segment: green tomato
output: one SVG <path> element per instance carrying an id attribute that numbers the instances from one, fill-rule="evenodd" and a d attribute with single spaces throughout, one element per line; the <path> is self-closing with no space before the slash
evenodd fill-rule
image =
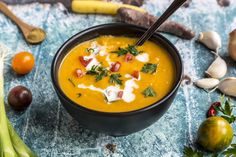
<path id="1" fill-rule="evenodd" d="M 205 120 L 200 126 L 198 130 L 198 135 L 197 142 L 205 149 L 212 152 L 216 152 L 221 151 L 228 147 L 231 143 L 233 138 L 233 129 L 229 123 L 224 118 L 215 116 L 216 117 L 211 117 Z"/>

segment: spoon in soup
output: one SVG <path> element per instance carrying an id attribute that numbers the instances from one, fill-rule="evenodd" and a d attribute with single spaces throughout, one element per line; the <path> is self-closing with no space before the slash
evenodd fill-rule
<path id="1" fill-rule="evenodd" d="M 36 44 L 40 43 L 46 38 L 46 34 L 44 30 L 40 28 L 35 27 L 27 24 L 14 15 L 8 8 L 6 4 L 2 2 L 0 2 L 0 11 L 6 15 L 8 17 L 14 22 L 17 24 L 17 25 L 21 30 L 27 42 L 31 44 Z"/>
<path id="2" fill-rule="evenodd" d="M 141 37 L 136 43 L 136 44 L 134 45 L 139 46 L 143 45 L 145 41 L 149 39 L 155 32 L 168 18 L 169 17 L 181 6 L 188 0 L 174 0 L 172 3 L 166 10 L 157 20 Z"/>

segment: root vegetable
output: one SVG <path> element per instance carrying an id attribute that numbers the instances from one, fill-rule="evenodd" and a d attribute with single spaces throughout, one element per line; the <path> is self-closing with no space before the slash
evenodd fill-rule
<path id="1" fill-rule="evenodd" d="M 90 13 L 105 14 L 109 14 L 113 15 L 117 14 L 118 9 L 122 7 L 127 8 L 133 9 L 134 10 L 138 12 L 147 12 L 144 9 L 134 6 L 126 4 L 121 4 L 109 2 L 101 1 L 96 1 L 92 0 L 88 1 L 81 1 L 76 0 L 72 1 L 72 11 L 79 13 Z"/>
<path id="2" fill-rule="evenodd" d="M 145 27 L 147 28 L 149 27 L 156 21 L 158 17 L 156 17 L 147 13 L 145 13 L 134 10 L 127 8 L 120 8 L 118 11 L 118 19 L 119 21 L 127 23 Z M 158 30 L 158 31 L 167 33 L 178 36 L 179 37 L 185 39 L 192 39 L 195 35 L 195 33 L 189 28 L 183 25 L 173 21 L 168 20 L 162 24 Z"/>
<path id="3" fill-rule="evenodd" d="M 138 6 L 138 7 L 143 5 L 144 0 L 123 0 L 121 1 L 125 4 L 128 4 L 136 6 Z"/>
<path id="4" fill-rule="evenodd" d="M 228 51 L 231 58 L 236 61 L 236 29 L 234 29 L 229 35 L 229 40 Z"/>

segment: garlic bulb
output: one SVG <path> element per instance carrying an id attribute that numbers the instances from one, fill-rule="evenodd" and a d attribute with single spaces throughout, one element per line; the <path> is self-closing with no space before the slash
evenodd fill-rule
<path id="1" fill-rule="evenodd" d="M 235 29 L 228 35 L 230 36 L 229 40 L 228 51 L 231 58 L 236 61 L 236 29 Z"/>
<path id="2" fill-rule="evenodd" d="M 211 89 L 215 87 L 219 84 L 220 81 L 218 79 L 212 78 L 203 78 L 205 79 L 200 79 L 195 81 L 194 84 L 199 87 L 205 89 Z"/>
<path id="3" fill-rule="evenodd" d="M 219 56 L 217 56 L 217 57 L 209 67 L 205 73 L 211 77 L 214 78 L 218 79 L 224 77 L 227 71 L 227 66 L 225 61 Z"/>
<path id="4" fill-rule="evenodd" d="M 210 49 L 216 51 L 214 52 L 218 52 L 218 49 L 221 48 L 222 42 L 221 44 L 221 39 L 218 33 L 213 31 L 210 31 L 206 32 L 201 32 L 199 35 L 199 40 L 198 38 L 199 42 L 200 42 Z"/>
<path id="5" fill-rule="evenodd" d="M 236 97 L 236 78 L 234 77 L 229 77 L 227 78 L 226 78 L 221 81 L 220 82 L 218 86 L 218 89 L 223 93 L 230 96 Z"/>

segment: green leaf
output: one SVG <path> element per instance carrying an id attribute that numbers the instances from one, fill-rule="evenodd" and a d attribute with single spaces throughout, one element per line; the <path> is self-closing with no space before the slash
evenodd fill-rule
<path id="1" fill-rule="evenodd" d="M 105 68 L 101 66 L 97 65 L 98 66 L 93 65 L 91 69 L 86 72 L 87 75 L 95 75 L 95 81 L 97 82 L 101 80 L 105 77 L 108 76 L 108 70 Z"/>
<path id="2" fill-rule="evenodd" d="M 203 153 L 199 151 L 195 150 L 191 147 L 187 147 L 185 146 L 183 154 L 184 154 L 183 157 L 203 157 Z"/>
<path id="3" fill-rule="evenodd" d="M 109 83 L 111 83 L 112 85 L 112 83 L 120 85 L 122 85 L 122 80 L 120 79 L 121 75 L 119 74 L 111 74 L 110 76 Z"/>
<path id="4" fill-rule="evenodd" d="M 112 51 L 112 53 L 117 53 L 118 57 L 124 55 L 128 53 L 128 50 L 123 48 L 120 48 L 116 51 Z"/>
<path id="5" fill-rule="evenodd" d="M 127 49 L 132 55 L 136 56 L 141 53 L 141 52 L 137 50 L 136 46 L 128 45 Z"/>
<path id="6" fill-rule="evenodd" d="M 157 64 L 148 63 L 144 64 L 144 65 L 141 70 L 142 72 L 147 73 L 151 73 L 151 74 L 155 73 L 157 68 Z"/>
<path id="7" fill-rule="evenodd" d="M 232 111 L 230 104 L 231 103 L 227 100 L 225 103 L 224 110 L 225 110 L 225 114 L 230 115 L 231 115 Z"/>
<path id="8" fill-rule="evenodd" d="M 235 157 L 236 155 L 236 148 L 235 144 L 232 144 L 231 147 L 226 150 L 222 152 L 222 154 L 228 157 Z"/>
<path id="9" fill-rule="evenodd" d="M 151 86 L 147 87 L 142 93 L 145 97 L 155 97 L 156 96 L 156 92 L 154 90 Z"/>
<path id="10" fill-rule="evenodd" d="M 117 53 L 118 57 L 123 55 L 127 55 L 125 54 L 129 53 L 133 55 L 136 56 L 142 52 L 140 51 L 138 51 L 136 47 L 137 46 L 132 45 L 128 45 L 128 47 L 124 48 L 118 48 L 118 50 L 116 51 L 112 51 L 112 53 Z"/>

